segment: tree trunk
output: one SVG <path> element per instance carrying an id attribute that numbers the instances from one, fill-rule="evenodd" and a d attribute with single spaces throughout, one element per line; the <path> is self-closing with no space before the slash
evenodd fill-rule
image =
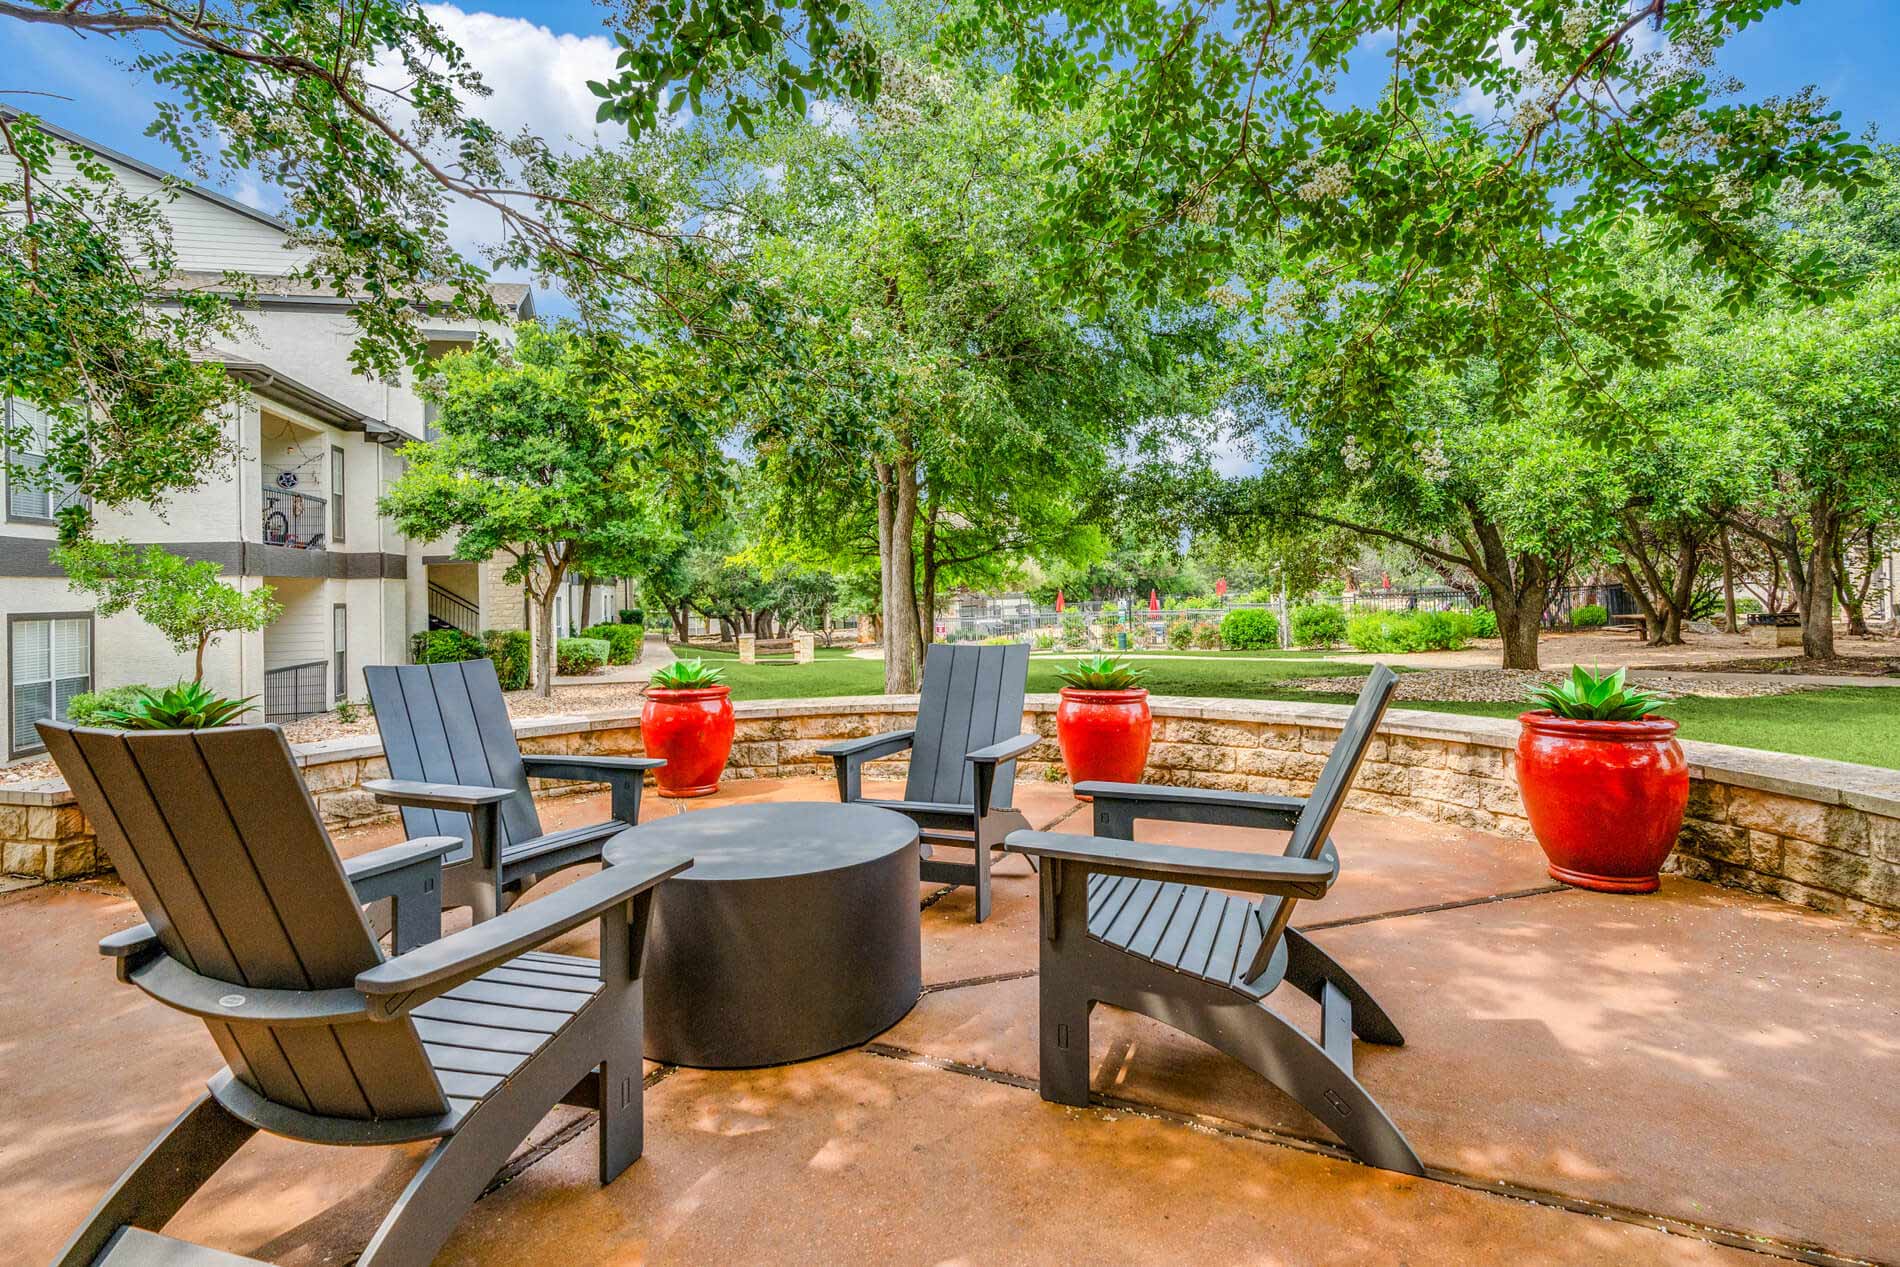
<path id="1" fill-rule="evenodd" d="M 670 605 L 664 605 L 669 619 L 673 626 L 678 642 L 683 645 L 688 644 L 690 639 L 688 620 L 689 620 L 689 608 L 683 603 L 676 608 Z"/>
<path id="2" fill-rule="evenodd" d="M 1833 619 L 1834 613 L 1834 585 L 1832 561 L 1839 521 L 1832 512 L 1817 508 L 1812 517 L 1813 539 L 1805 561 L 1805 575 L 1799 577 L 1803 634 L 1803 654 L 1809 658 L 1832 659 L 1835 655 Z"/>
<path id="3" fill-rule="evenodd" d="M 199 638 L 196 650 L 193 684 L 202 684 L 205 652 L 209 641 L 209 635 L 204 635 Z"/>
<path id="4" fill-rule="evenodd" d="M 1727 631 L 1731 634 L 1739 633 L 1739 622 L 1735 594 L 1734 563 L 1727 524 L 1723 523 L 1718 530 L 1723 563 L 1723 581 L 1725 624 Z"/>
<path id="5" fill-rule="evenodd" d="M 1541 610 L 1515 601 L 1501 601 L 1494 598 L 1493 609 L 1497 616 L 1502 646 L 1502 667 L 1510 669 L 1536 670 L 1539 666 L 1539 639 Z"/>
<path id="6" fill-rule="evenodd" d="M 555 599 L 559 591 L 558 580 L 549 582 L 539 593 L 531 590 L 536 628 L 536 670 L 533 683 L 535 692 L 541 698 L 551 698 L 556 668 L 556 638 L 554 624 Z"/>
<path id="7" fill-rule="evenodd" d="M 1640 583 L 1633 569 L 1625 562 L 1617 565 L 1615 570 L 1622 578 L 1626 588 L 1644 621 L 1647 641 L 1653 645 L 1662 638 L 1664 625 L 1663 613 L 1651 600 L 1647 587 Z"/>
<path id="8" fill-rule="evenodd" d="M 595 586 L 594 577 L 583 575 L 582 579 L 578 627 L 582 629 L 590 627 L 593 623 L 592 610 L 593 594 Z"/>
<path id="9" fill-rule="evenodd" d="M 884 566 L 890 591 L 886 617 L 886 692 L 912 694 L 918 689 L 918 661 L 921 646 L 916 587 L 916 559 L 914 543 L 918 488 L 914 461 L 901 460 L 894 464 L 894 494 L 891 507 L 890 552 Z"/>

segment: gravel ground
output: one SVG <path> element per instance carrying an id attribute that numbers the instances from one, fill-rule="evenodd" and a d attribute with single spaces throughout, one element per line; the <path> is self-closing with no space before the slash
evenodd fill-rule
<path id="1" fill-rule="evenodd" d="M 1568 675 L 1558 671 L 1529 671 L 1492 668 L 1472 670 L 1429 670 L 1401 673 L 1396 692 L 1398 700 L 1489 702 L 1516 702 L 1525 700 L 1532 686 L 1560 681 Z M 1713 683 L 1695 674 L 1675 675 L 1644 670 L 1641 687 L 1668 697 L 1693 694 L 1708 697 L 1752 697 L 1784 694 L 1806 689 L 1799 685 L 1776 681 L 1770 675 L 1743 684 L 1730 681 Z M 1286 679 L 1278 684 L 1289 689 L 1346 695 L 1338 678 Z"/>
<path id="2" fill-rule="evenodd" d="M 1697 662 L 1692 665 L 1668 665 L 1656 666 L 1662 670 L 1689 668 L 1702 672 L 1803 675 L 1879 676 L 1900 676 L 1900 659 L 1882 655 L 1854 655 L 1831 658 L 1808 658 L 1797 654 L 1784 658 L 1752 658 L 1710 662 Z"/>

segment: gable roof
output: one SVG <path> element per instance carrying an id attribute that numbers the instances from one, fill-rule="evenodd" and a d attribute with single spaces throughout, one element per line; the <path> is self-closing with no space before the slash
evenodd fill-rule
<path id="1" fill-rule="evenodd" d="M 146 162 L 108 147 L 36 115 L 33 122 L 40 129 L 70 145 L 87 150 L 112 163 L 129 169 L 158 181 L 171 183 L 193 195 L 273 229 L 288 234 L 294 230 L 287 221 L 239 201 L 218 191 L 185 179 Z M 11 119 L 23 113 L 14 107 L 0 106 L 0 113 Z"/>

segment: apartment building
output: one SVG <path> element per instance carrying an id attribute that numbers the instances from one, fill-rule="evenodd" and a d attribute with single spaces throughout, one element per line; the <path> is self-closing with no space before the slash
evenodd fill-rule
<path id="1" fill-rule="evenodd" d="M 101 538 L 162 543 L 182 556 L 216 561 L 229 583 L 247 590 L 269 585 L 284 614 L 262 633 L 224 636 L 206 655 L 206 681 L 221 693 L 256 696 L 267 718 L 286 721 L 364 697 L 363 666 L 407 660 L 409 634 L 436 624 L 469 629 L 528 627 L 520 589 L 501 580 L 506 561 L 468 562 L 451 558 L 453 543 L 408 541 L 375 507 L 403 466 L 395 447 L 426 435 L 430 416 L 411 381 L 379 382 L 352 373 L 348 358 L 356 335 L 348 301 L 284 277 L 301 260 L 286 223 L 216 192 L 190 185 L 165 202 L 165 172 L 72 134 L 48 128 L 106 162 L 133 195 L 157 197 L 170 219 L 181 274 L 189 285 L 216 285 L 228 270 L 255 277 L 260 295 L 245 311 L 248 333 L 211 354 L 244 388 L 224 421 L 238 457 L 156 513 L 143 508 L 98 513 Z M 19 485 L 0 488 L 0 616 L 4 616 L 5 759 L 19 758 L 40 748 L 33 722 L 58 715 L 77 693 L 128 683 L 164 684 L 189 676 L 193 665 L 132 613 L 100 618 L 49 558 L 60 494 Z M 471 322 L 431 321 L 425 326 L 433 355 L 471 342 L 481 333 Z M 509 319 L 532 316 L 532 294 L 526 285 L 497 283 L 490 290 Z M 564 604 L 562 628 L 612 611 L 616 587 L 600 586 L 592 613 Z M 39 420 L 24 400 L 0 400 L 11 421 L 31 431 Z M 10 455 L 16 463 L 32 464 L 29 450 Z"/>

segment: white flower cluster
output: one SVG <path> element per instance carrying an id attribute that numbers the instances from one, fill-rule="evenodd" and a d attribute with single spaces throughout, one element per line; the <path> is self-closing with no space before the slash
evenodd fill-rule
<path id="1" fill-rule="evenodd" d="M 1295 189 L 1295 195 L 1303 201 L 1316 202 L 1345 198 L 1353 192 L 1353 172 L 1345 162 L 1335 162 L 1312 172 L 1308 178 Z"/>
<path id="2" fill-rule="evenodd" d="M 858 318 L 853 317 L 850 327 L 850 333 L 853 338 L 860 341 L 869 341 L 873 336 L 871 330 Z"/>
<path id="3" fill-rule="evenodd" d="M 1590 0 L 1583 0 L 1568 7 L 1562 18 L 1562 31 L 1565 42 L 1573 47 L 1581 45 L 1593 34 L 1596 24 L 1598 6 Z"/>
<path id="4" fill-rule="evenodd" d="M 1342 462 L 1348 471 L 1355 474 L 1363 473 L 1370 469 L 1372 461 L 1370 454 L 1359 446 L 1355 436 L 1348 435 L 1340 450 Z"/>
<path id="5" fill-rule="evenodd" d="M 1451 473 L 1451 465 L 1442 447 L 1442 436 L 1434 432 L 1429 444 L 1423 438 L 1414 442 L 1413 451 L 1426 478 L 1436 483 L 1445 480 Z"/>
<path id="6" fill-rule="evenodd" d="M 733 322 L 738 323 L 750 322 L 754 314 L 752 306 L 748 301 L 741 299 L 735 301 L 731 304 L 729 314 Z"/>

